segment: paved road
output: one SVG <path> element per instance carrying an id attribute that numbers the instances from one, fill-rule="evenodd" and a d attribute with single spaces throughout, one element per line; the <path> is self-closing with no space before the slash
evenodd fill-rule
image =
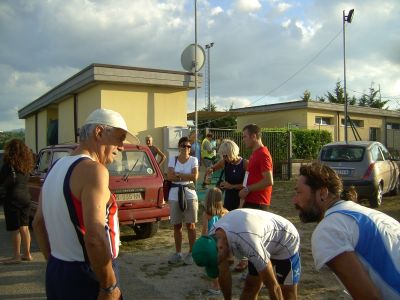
<path id="1" fill-rule="evenodd" d="M 12 299 L 33 300 L 46 299 L 45 289 L 44 285 L 45 281 L 45 261 L 33 237 L 31 249 L 33 258 L 33 262 L 25 262 L 15 265 L 0 265 L 0 299 Z M 121 284 L 124 294 L 124 299 L 168 299 L 161 292 L 154 289 L 137 271 L 128 264 L 132 259 L 129 254 L 123 253 L 120 258 L 120 270 Z M 11 256 L 12 250 L 9 233 L 5 229 L 5 220 L 2 206 L 0 209 L 0 260 Z"/>
<path id="2" fill-rule="evenodd" d="M 43 257 L 39 251 L 37 245 L 33 238 L 32 245 L 32 255 L 34 260 L 31 262 L 26 262 L 16 265 L 0 265 L 0 299 L 46 299 L 44 286 L 45 266 L 45 262 Z M 7 231 L 6 233 L 3 209 L 1 206 L 0 211 L 0 260 L 12 256 L 12 250 L 10 236 Z"/>

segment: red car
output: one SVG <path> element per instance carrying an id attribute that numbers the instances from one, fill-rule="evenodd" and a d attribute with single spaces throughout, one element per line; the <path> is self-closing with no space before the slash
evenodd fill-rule
<path id="1" fill-rule="evenodd" d="M 110 176 L 110 181 L 109 185 L 111 192 L 115 194 L 118 203 L 120 224 L 128 225 L 132 227 L 139 238 L 147 238 L 153 236 L 158 230 L 159 221 L 169 219 L 170 215 L 168 204 L 164 201 L 163 190 L 163 175 L 155 159 L 147 146 L 125 144 L 123 152 L 119 152 L 113 163 L 107 166 Z M 29 187 L 31 195 L 31 216 L 32 220 L 38 206 L 38 198 L 42 185 L 50 166 L 58 159 L 71 153 L 77 146 L 77 144 L 61 145 L 49 146 L 41 150 L 37 157 L 37 163 L 29 182 Z"/>

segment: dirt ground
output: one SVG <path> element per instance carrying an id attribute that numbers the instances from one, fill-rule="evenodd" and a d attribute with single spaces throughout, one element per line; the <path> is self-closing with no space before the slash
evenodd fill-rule
<path id="1" fill-rule="evenodd" d="M 190 266 L 171 266 L 167 263 L 169 256 L 174 252 L 173 233 L 169 222 L 163 222 L 158 232 L 154 237 L 143 240 L 137 240 L 129 227 L 122 227 L 122 245 L 119 260 L 121 289 L 124 295 L 124 299 L 141 299 L 145 300 L 174 299 L 222 299 L 222 296 L 207 296 L 206 290 L 209 284 L 203 269 L 194 265 Z M 298 229 L 301 237 L 302 275 L 299 286 L 299 299 L 306 299 L 315 300 L 322 299 L 347 299 L 340 285 L 328 269 L 319 273 L 314 270 L 310 245 L 310 235 L 317 224 L 303 224 L 299 222 L 296 211 L 291 202 L 293 192 L 294 182 L 275 182 L 272 203 L 272 211 L 285 217 L 292 221 Z M 46 299 L 44 283 L 46 264 L 33 236 L 32 245 L 32 251 L 33 261 L 14 265 L 0 265 L 0 299 L 22 299 L 39 300 Z M 10 256 L 12 250 L 8 234 L 5 229 L 4 214 L 0 210 L 0 260 Z M 381 210 L 400 221 L 400 196 L 395 197 L 384 197 Z M 241 273 L 233 273 L 233 299 L 238 299 L 244 282 L 240 280 Z M 269 299 L 267 290 L 263 289 L 259 299 Z M 186 235 L 184 239 L 183 249 L 187 251 L 188 247 Z M 202 225 L 198 224 L 198 236 Z"/>
<path id="2" fill-rule="evenodd" d="M 196 266 L 172 266 L 168 265 L 168 258 L 174 251 L 173 232 L 168 222 L 163 222 L 156 236 L 145 240 L 135 240 L 128 228 L 121 228 L 125 235 L 122 237 L 121 272 L 130 272 L 136 275 L 140 274 L 141 282 L 132 282 L 132 284 L 143 284 L 151 290 L 151 297 L 147 298 L 144 294 L 142 299 L 196 299 L 222 299 L 222 296 L 208 296 L 206 290 L 209 284 L 203 269 Z M 272 212 L 279 214 L 293 222 L 299 231 L 301 238 L 301 248 L 302 274 L 299 286 L 299 299 L 349 299 L 344 292 L 341 285 L 330 271 L 315 272 L 311 252 L 310 238 L 316 224 L 304 224 L 300 222 L 291 201 L 293 194 L 294 181 L 290 182 L 276 182 L 273 191 Z M 400 197 L 385 197 L 383 201 L 382 210 L 400 220 Z M 233 273 L 233 299 L 238 299 L 244 282 L 240 280 L 241 273 Z M 259 299 L 269 299 L 267 289 L 263 289 Z M 184 235 L 183 251 L 188 250 L 187 236 Z M 198 236 L 202 224 L 198 223 Z M 131 294 L 127 298 L 132 299 Z"/>

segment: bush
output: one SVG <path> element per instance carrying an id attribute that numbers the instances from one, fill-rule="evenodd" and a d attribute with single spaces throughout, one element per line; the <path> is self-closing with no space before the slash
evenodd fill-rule
<path id="1" fill-rule="evenodd" d="M 321 130 L 299 129 L 292 130 L 293 144 L 293 159 L 316 159 L 318 156 L 318 154 L 323 145 L 332 142 L 332 137 L 330 132 L 326 130 Z"/>

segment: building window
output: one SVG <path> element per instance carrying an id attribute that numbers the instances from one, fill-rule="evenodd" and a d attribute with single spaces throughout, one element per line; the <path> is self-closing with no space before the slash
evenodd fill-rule
<path id="1" fill-rule="evenodd" d="M 355 127 L 364 127 L 364 120 L 352 119 L 350 119 L 352 123 L 353 123 Z M 341 121 L 341 125 L 345 126 L 343 125 L 345 125 L 344 122 L 344 118 L 342 118 Z M 350 126 L 351 126 L 351 125 L 349 121 L 347 125 Z"/>
<path id="2" fill-rule="evenodd" d="M 398 123 L 387 123 L 387 129 L 398 129 L 396 130 L 400 129 L 400 124 Z"/>
<path id="3" fill-rule="evenodd" d="M 326 117 L 315 117 L 315 124 L 318 125 L 331 125 L 332 121 L 331 122 L 332 118 Z"/>

